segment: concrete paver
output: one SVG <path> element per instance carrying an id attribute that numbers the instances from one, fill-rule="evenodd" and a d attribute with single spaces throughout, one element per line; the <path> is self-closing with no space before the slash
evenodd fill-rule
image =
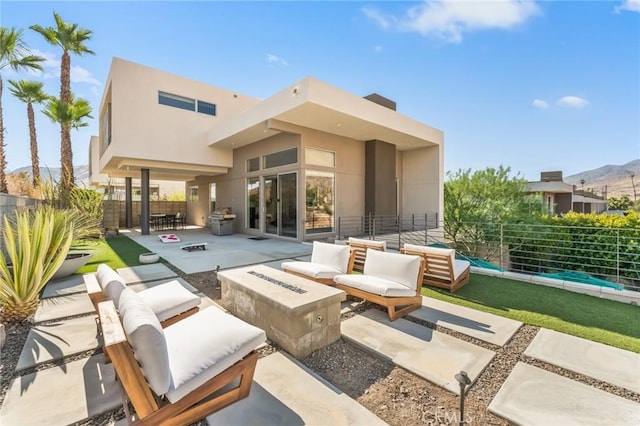
<path id="1" fill-rule="evenodd" d="M 282 353 L 275 353 L 258 360 L 250 396 L 206 418 L 210 425 L 259 425 L 263 426 L 302 425 L 382 425 L 386 423 L 345 394 L 309 370 L 300 363 Z"/>
<path id="2" fill-rule="evenodd" d="M 7 391 L 0 413 L 0 423 L 4 426 L 37 426 L 46 425 L 51 426 L 72 424 L 114 409 L 121 405 L 119 386 L 116 381 L 113 366 L 103 364 L 102 356 L 93 356 L 56 367 L 35 372 L 12 380 Z"/>
<path id="3" fill-rule="evenodd" d="M 95 316 L 89 316 L 38 325 L 30 330 L 16 367 L 16 372 L 43 363 L 64 358 L 71 355 L 97 348 L 99 344 L 97 336 L 98 330 Z"/>
<path id="4" fill-rule="evenodd" d="M 47 283 L 42 294 L 42 298 L 47 298 L 67 295 L 86 291 L 82 274 L 74 274 L 57 280 L 53 280 Z"/>
<path id="5" fill-rule="evenodd" d="M 635 392 L 640 394 L 640 354 L 613 347 L 577 337 L 547 329 L 541 329 L 523 354 L 548 363 L 562 367 Z"/>
<path id="6" fill-rule="evenodd" d="M 489 406 L 491 412 L 515 424 L 536 426 L 561 425 L 565 426 L 574 425 L 578 426 L 597 425 L 636 426 L 640 417 L 640 404 L 524 363 L 518 362 Z"/>
<path id="7" fill-rule="evenodd" d="M 206 228 L 171 231 L 182 240 L 177 243 L 162 243 L 158 237 L 158 233 L 154 232 L 150 235 L 143 236 L 136 232 L 132 232 L 126 235 L 149 250 L 158 253 L 175 267 L 188 274 L 214 270 L 218 264 L 222 270 L 260 263 L 267 263 L 273 261 L 279 263 L 285 259 L 295 258 L 311 254 L 312 245 L 273 239 L 267 239 L 259 241 L 251 240 L 248 235 L 240 234 L 221 236 L 214 235 Z M 195 250 L 191 252 L 180 249 L 182 245 L 197 242 L 207 242 L 206 250 Z"/>
<path id="8" fill-rule="evenodd" d="M 149 264 L 116 269 L 118 273 L 127 284 L 158 280 L 169 278 L 177 277 L 177 274 L 170 270 L 168 267 L 161 263 L 155 263 L 153 264 Z"/>
<path id="9" fill-rule="evenodd" d="M 51 320 L 55 320 L 78 315 L 94 313 L 95 310 L 87 294 L 85 293 L 80 293 L 71 295 L 49 298 L 40 300 L 39 305 L 34 316 L 34 321 L 37 323 Z"/>
<path id="10" fill-rule="evenodd" d="M 478 339 L 500 346 L 504 346 L 522 325 L 521 322 L 446 302 L 431 298 L 423 297 L 422 308 L 409 314 L 410 317 L 422 320 L 448 328 Z"/>
<path id="11" fill-rule="evenodd" d="M 372 308 L 361 315 L 357 315 L 342 322 L 341 331 L 344 338 L 373 353 L 383 357 L 439 386 L 459 395 L 459 386 L 454 376 L 462 370 L 466 371 L 473 383 L 494 357 L 495 352 L 474 345 L 403 319 L 390 322 L 386 313 Z"/>

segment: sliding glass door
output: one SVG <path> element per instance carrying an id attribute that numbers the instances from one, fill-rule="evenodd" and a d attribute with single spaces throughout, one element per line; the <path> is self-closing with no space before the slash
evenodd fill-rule
<path id="1" fill-rule="evenodd" d="M 293 238 L 297 238 L 297 172 L 293 172 L 274 175 L 264 176 L 264 202 L 265 220 L 264 227 L 265 233 L 275 235 Z"/>

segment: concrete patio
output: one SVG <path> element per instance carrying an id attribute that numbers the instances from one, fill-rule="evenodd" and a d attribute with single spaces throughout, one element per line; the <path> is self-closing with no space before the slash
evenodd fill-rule
<path id="1" fill-rule="evenodd" d="M 423 307 L 408 318 L 390 322 L 383 312 L 372 309 L 342 321 L 341 328 L 342 338 L 427 380 L 454 393 L 460 391 L 453 375 L 461 370 L 466 370 L 473 381 L 480 376 L 501 346 L 505 345 L 517 331 L 521 323 L 448 303 L 423 298 Z M 378 417 L 284 352 L 277 352 L 259 360 L 251 395 L 246 399 L 208 417 L 209 424 L 255 424 L 259 418 L 261 424 L 385 424 Z M 112 367 L 103 363 L 99 354 L 21 376 L 11 381 L 0 414 L 0 425 L 60 425 L 80 422 L 118 407 L 122 403 Z M 640 417 L 640 404 L 527 364 L 526 360 L 517 364 L 489 406 L 492 412 L 516 424 L 602 424 L 635 425 Z M 48 285 L 36 315 L 37 323 L 30 332 L 18 363 L 18 370 L 99 348 L 95 316 L 78 275 Z M 264 263 L 276 268 L 285 259 L 307 259 L 311 249 L 310 245 L 273 240 L 251 241 L 246 235 L 214 236 L 201 229 L 177 232 L 182 241 L 207 242 L 207 250 L 189 252 L 180 249 L 181 243 L 162 244 L 156 235 L 144 236 L 131 234 L 132 238 L 152 251 L 157 252 L 179 269 L 193 271 L 211 270 L 213 264 L 228 269 L 252 263 Z M 640 355 L 541 328 L 525 355 L 637 392 L 640 381 Z M 175 274 L 161 263 L 118 270 L 136 291 L 175 278 Z M 484 348 L 410 321 L 411 317 L 490 343 L 494 350 Z M 219 306 L 213 301 L 201 295 L 203 305 Z M 181 280 L 184 287 L 197 294 L 196 288 Z M 619 377 L 621 368 L 631 373 L 624 378 Z M 66 394 L 66 398 L 49 398 L 53 394 Z M 344 302 L 343 313 L 350 309 Z"/>

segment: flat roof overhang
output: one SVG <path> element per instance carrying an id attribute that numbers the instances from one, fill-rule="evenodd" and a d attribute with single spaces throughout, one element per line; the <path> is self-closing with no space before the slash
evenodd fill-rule
<path id="1" fill-rule="evenodd" d="M 190 164 L 177 162 L 159 161 L 118 157 L 112 157 L 101 173 L 110 175 L 111 177 L 126 178 L 124 177 L 140 178 L 141 173 L 141 169 L 149 169 L 150 173 L 150 178 L 154 180 L 187 181 L 193 180 L 200 176 L 214 176 L 227 173 L 229 168 L 224 167 Z"/>
<path id="2" fill-rule="evenodd" d="M 216 126 L 209 134 L 209 146 L 233 149 L 256 142 L 284 131 L 290 125 L 308 128 L 361 141 L 379 140 L 396 145 L 398 150 L 403 151 L 428 146 L 443 145 L 443 132 L 368 100 L 312 78 L 307 78 L 263 101 L 251 109 Z"/>

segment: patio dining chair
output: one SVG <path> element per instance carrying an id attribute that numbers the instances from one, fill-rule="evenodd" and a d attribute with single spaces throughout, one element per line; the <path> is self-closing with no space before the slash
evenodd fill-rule
<path id="1" fill-rule="evenodd" d="M 406 315 L 422 306 L 421 286 L 424 267 L 424 260 L 419 256 L 386 252 L 369 248 L 366 254 L 366 258 L 362 274 L 342 274 L 334 277 L 335 287 L 344 291 L 348 294 L 377 304 L 386 307 L 391 321 Z"/>
<path id="2" fill-rule="evenodd" d="M 126 418 L 137 425 L 188 425 L 248 396 L 250 392 L 258 355 L 255 350 L 267 340 L 264 331 L 214 307 L 209 307 L 183 320 L 163 329 L 156 316 L 146 303 L 132 290 L 127 288 L 122 291 L 118 313 L 112 300 L 98 304 L 100 320 L 103 324 L 109 324 L 104 333 L 104 347 L 111 360 L 123 391 L 127 398 L 123 398 Z M 128 411 L 127 397 L 135 411 L 135 416 Z"/>
<path id="3" fill-rule="evenodd" d="M 333 277 L 340 274 L 350 274 L 353 268 L 356 252 L 346 245 L 340 245 L 314 241 L 311 258 L 310 262 L 301 261 L 283 262 L 280 267 L 286 272 L 324 284 L 330 285 L 334 284 Z"/>

